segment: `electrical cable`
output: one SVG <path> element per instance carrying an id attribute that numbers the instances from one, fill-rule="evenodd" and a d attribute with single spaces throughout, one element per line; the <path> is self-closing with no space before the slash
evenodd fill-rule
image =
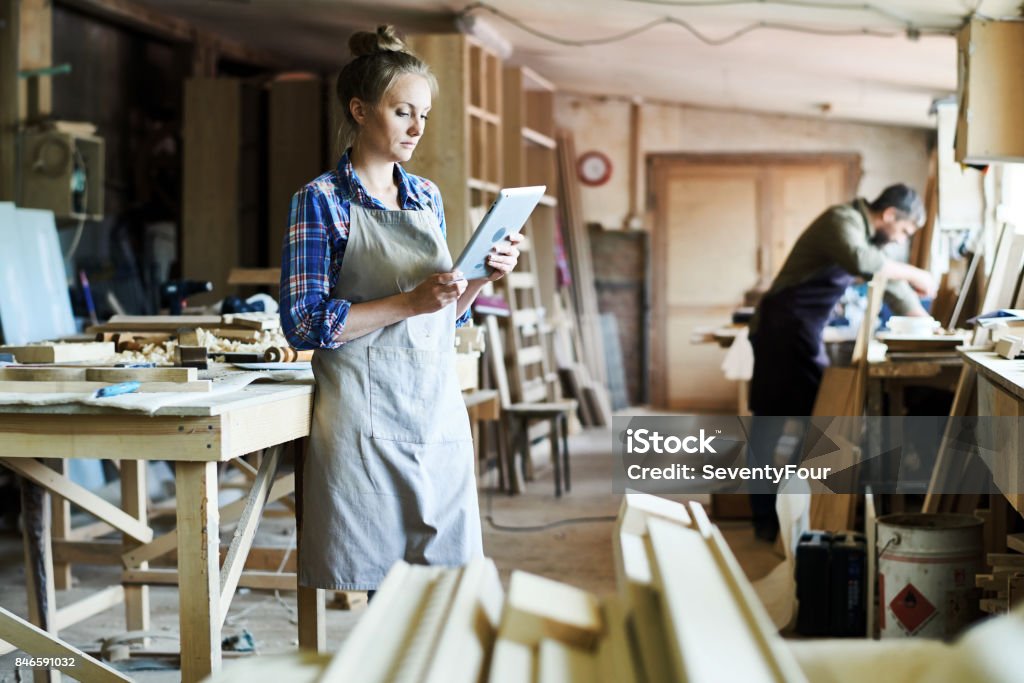
<path id="1" fill-rule="evenodd" d="M 703 33 L 690 23 L 677 17 L 667 16 L 650 21 L 640 26 L 612 35 L 589 39 L 568 39 L 536 29 L 511 15 L 484 2 L 473 2 L 458 13 L 458 17 L 463 18 L 478 10 L 488 12 L 534 36 L 556 44 L 573 47 L 582 47 L 620 42 L 662 25 L 674 25 L 684 29 L 701 42 L 711 46 L 720 46 L 734 41 L 758 29 L 769 29 L 832 37 L 851 36 L 868 36 L 890 38 L 905 35 L 911 39 L 916 39 L 922 35 L 953 35 L 959 27 L 929 26 L 919 26 L 907 23 L 904 31 L 882 30 L 866 27 L 847 29 L 830 29 L 772 21 L 760 21 L 749 24 L 722 37 L 715 38 Z M 747 2 L 755 2 L 759 0 L 743 0 Z"/>
<path id="2" fill-rule="evenodd" d="M 493 515 L 493 502 L 494 492 L 498 489 L 494 480 L 497 471 L 491 473 L 486 492 L 486 512 L 484 519 L 492 528 L 498 531 L 518 533 L 532 533 L 545 531 L 563 526 L 591 523 L 611 523 L 616 521 L 617 516 L 590 516 L 567 518 L 544 524 L 538 525 L 514 526 L 507 525 L 496 522 Z"/>

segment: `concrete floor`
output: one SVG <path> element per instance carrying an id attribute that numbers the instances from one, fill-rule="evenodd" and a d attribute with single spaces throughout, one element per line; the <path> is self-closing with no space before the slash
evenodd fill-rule
<path id="1" fill-rule="evenodd" d="M 485 554 L 495 560 L 506 587 L 512 569 L 528 570 L 602 595 L 615 591 L 611 540 L 612 522 L 622 499 L 611 490 L 611 429 L 590 429 L 570 437 L 573 491 L 555 499 L 551 468 L 540 464 L 547 461 L 544 452 L 537 453 L 537 478 L 523 495 L 512 497 L 493 490 L 494 472 L 481 477 L 480 500 Z M 294 594 L 240 591 L 235 597 L 223 632 L 225 638 L 248 631 L 254 637 L 258 654 L 291 653 L 297 647 Z M 20 538 L 10 531 L 0 536 L 0 605 L 20 615 L 27 614 Z M 755 540 L 748 522 L 718 522 L 749 578 L 755 579 L 767 573 L 781 559 L 772 546 Z M 166 637 L 152 639 L 151 650 L 175 651 L 178 645 L 177 588 L 151 587 L 152 631 Z M 123 609 L 117 606 L 62 632 L 62 637 L 87 651 L 98 650 L 100 640 L 125 632 Z M 74 589 L 58 593 L 57 603 L 62 604 L 117 581 L 117 567 L 76 567 Z M 336 649 L 359 619 L 365 607 L 344 610 L 327 608 L 327 647 Z M 179 680 L 178 664 L 173 658 L 132 658 L 136 664 L 168 667 L 163 670 L 141 670 L 127 673 L 138 681 L 160 683 Z M 257 538 L 257 545 L 288 547 L 292 540 L 293 523 L 286 517 L 265 518 Z M 0 683 L 15 682 L 14 658 L 19 652 L 0 657 Z M 570 522 L 537 531 L 514 530 L 581 518 L 599 518 L 595 521 Z M 223 527 L 222 538 L 230 538 L 231 527 Z M 224 666 L 230 666 L 234 658 L 226 653 Z"/>

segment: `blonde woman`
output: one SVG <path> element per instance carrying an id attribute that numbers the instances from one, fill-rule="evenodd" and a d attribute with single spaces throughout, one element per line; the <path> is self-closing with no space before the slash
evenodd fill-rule
<path id="1" fill-rule="evenodd" d="M 512 271 L 518 261 L 518 235 L 496 247 L 489 258 L 490 276 L 467 281 L 454 271 L 445 239 L 445 220 L 440 192 L 432 182 L 403 170 L 424 133 L 437 86 L 430 68 L 409 52 L 390 26 L 375 31 L 354 34 L 348 42 L 353 58 L 339 74 L 336 91 L 344 113 L 341 135 L 349 145 L 335 169 L 311 181 L 294 196 L 282 255 L 281 315 L 284 331 L 294 348 L 315 350 L 313 367 L 316 383 L 312 430 L 304 467 L 300 584 L 325 589 L 374 591 L 396 559 L 420 564 L 461 565 L 482 554 L 470 428 L 454 368 L 453 329 L 468 319 L 470 306 L 483 285 Z"/>

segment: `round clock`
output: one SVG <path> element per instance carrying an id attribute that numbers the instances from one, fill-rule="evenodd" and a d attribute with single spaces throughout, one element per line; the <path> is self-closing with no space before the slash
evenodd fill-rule
<path id="1" fill-rule="evenodd" d="M 588 151 L 579 156 L 576 167 L 578 177 L 583 184 L 590 186 L 601 186 L 610 179 L 612 171 L 612 164 L 610 160 L 604 153 L 597 151 Z"/>

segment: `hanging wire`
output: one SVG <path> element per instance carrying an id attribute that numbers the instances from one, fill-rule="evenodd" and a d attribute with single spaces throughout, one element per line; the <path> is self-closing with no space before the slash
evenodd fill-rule
<path id="1" fill-rule="evenodd" d="M 904 35 L 914 40 L 924 34 L 953 35 L 959 27 L 925 27 L 907 23 L 904 31 L 882 30 L 869 27 L 845 29 L 827 29 L 812 26 L 769 21 L 754 22 L 722 37 L 715 38 L 704 33 L 685 20 L 670 16 L 659 18 L 629 30 L 603 37 L 588 39 L 569 39 L 536 29 L 498 8 L 483 2 L 475 2 L 466 6 L 459 14 L 460 18 L 466 17 L 479 10 L 492 14 L 528 33 L 549 42 L 572 47 L 582 47 L 608 44 L 628 39 L 662 25 L 674 25 L 684 29 L 701 42 L 711 46 L 720 46 L 734 41 L 747 34 L 760 29 L 770 29 L 833 37 L 846 36 L 868 36 L 888 38 Z M 730 0 L 735 4 L 757 2 L 763 3 L 768 0 Z M 791 2 L 795 4 L 800 0 L 772 0 L 772 2 Z M 721 2 L 707 2 L 708 5 L 726 4 Z M 836 5 L 820 5 L 836 9 Z"/>

